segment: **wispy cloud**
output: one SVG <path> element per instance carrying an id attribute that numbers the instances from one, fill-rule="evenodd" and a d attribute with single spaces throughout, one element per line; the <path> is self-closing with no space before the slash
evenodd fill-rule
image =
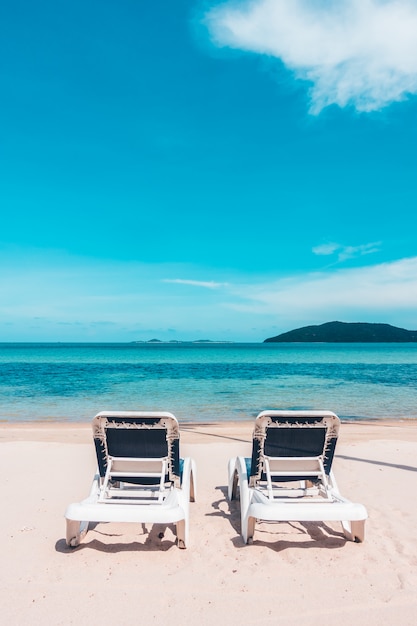
<path id="1" fill-rule="evenodd" d="M 357 246 L 345 246 L 341 244 L 333 243 L 328 243 L 317 246 L 312 249 L 314 254 L 324 256 L 329 256 L 337 253 L 338 260 L 342 261 L 378 252 L 381 244 L 380 242 L 376 242 L 372 243 L 364 244 Z"/>
<path id="2" fill-rule="evenodd" d="M 324 271 L 300 274 L 290 273 L 274 280 L 250 273 L 227 274 L 228 282 L 184 279 L 166 279 L 169 275 L 226 277 L 211 268 L 124 263 L 94 262 L 78 259 L 59 259 L 46 257 L 43 263 L 5 264 L 0 275 L 0 340 L 5 341 L 121 341 L 135 339 L 165 338 L 192 339 L 202 338 L 259 341 L 294 327 L 338 319 L 344 321 L 380 321 L 417 329 L 417 257 L 363 267 L 347 268 L 335 264 Z M 334 254 L 338 254 L 340 246 L 333 244 Z"/>
<path id="3" fill-rule="evenodd" d="M 280 59 L 297 77 L 310 83 L 311 112 L 317 114 L 326 106 L 336 104 L 342 107 L 352 105 L 359 111 L 367 112 L 377 110 L 417 92 L 417 0 L 333 0 L 313 2 L 309 0 L 250 0 L 241 2 L 228 1 L 210 10 L 206 15 L 205 20 L 213 41 L 217 45 L 245 50 Z"/>
<path id="4" fill-rule="evenodd" d="M 187 279 L 163 279 L 163 282 L 168 283 L 178 284 L 185 285 L 200 287 L 211 289 L 217 289 L 228 286 L 228 283 L 217 282 L 213 281 L 202 281 Z"/>
<path id="5" fill-rule="evenodd" d="M 316 320 L 328 321 L 334 319 L 364 321 L 388 321 L 392 319 L 410 318 L 417 328 L 417 319 L 415 313 L 417 306 L 417 257 L 365 267 L 307 274 L 299 277 L 290 277 L 269 283 L 247 286 L 238 292 L 248 300 L 236 305 L 239 310 L 252 311 L 253 314 L 274 314 L 285 323 L 297 319 L 304 323 L 312 323 Z"/>
<path id="6" fill-rule="evenodd" d="M 324 244 L 314 247 L 312 250 L 314 254 L 324 256 L 331 255 L 342 246 L 338 245 L 340 244 L 330 243 L 326 243 L 328 244 Z"/>

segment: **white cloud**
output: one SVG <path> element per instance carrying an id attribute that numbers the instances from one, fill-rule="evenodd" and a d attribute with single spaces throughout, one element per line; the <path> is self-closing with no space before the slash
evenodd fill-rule
<path id="1" fill-rule="evenodd" d="M 379 251 L 379 243 L 372 243 L 368 244 L 364 244 L 359 246 L 345 246 L 341 248 L 338 255 L 338 259 L 341 261 L 356 257 L 374 253 Z"/>
<path id="2" fill-rule="evenodd" d="M 388 321 L 388 318 L 400 320 L 404 316 L 413 320 L 417 328 L 417 257 L 367 267 L 307 274 L 300 277 L 287 278 L 271 283 L 247 286 L 238 290 L 239 294 L 252 302 L 237 305 L 238 310 L 259 314 L 274 314 L 285 323 L 295 319 L 302 319 L 305 324 L 314 323 L 310 320 L 330 321 L 332 319 L 364 321 L 371 319 L 375 321 Z"/>
<path id="3" fill-rule="evenodd" d="M 340 244 L 334 243 L 323 244 L 315 247 L 312 249 L 313 253 L 317 255 L 328 256 L 338 252 L 338 260 L 343 261 L 354 258 L 373 253 L 378 252 L 381 244 L 380 242 L 373 242 L 375 243 L 364 244 L 357 246 L 345 246 Z"/>
<path id="4" fill-rule="evenodd" d="M 314 254 L 319 255 L 328 256 L 326 255 L 331 255 L 340 248 L 340 244 L 331 243 L 327 243 L 329 244 L 323 244 L 319 246 L 314 247 L 312 250 Z"/>
<path id="5" fill-rule="evenodd" d="M 211 289 L 216 289 L 227 286 L 227 283 L 224 283 L 212 281 L 202 281 L 187 279 L 164 279 L 163 282 L 168 283 L 179 284 L 193 286 L 206 288 Z"/>
<path id="6" fill-rule="evenodd" d="M 359 111 L 367 112 L 377 110 L 417 92 L 417 0 L 315 0 L 253 0 L 239 3 L 230 1 L 212 9 L 206 14 L 205 19 L 213 41 L 217 45 L 246 50 L 280 59 L 298 78 L 311 83 L 311 112 L 317 114 L 326 106 L 336 104 L 342 107 L 352 105 Z"/>

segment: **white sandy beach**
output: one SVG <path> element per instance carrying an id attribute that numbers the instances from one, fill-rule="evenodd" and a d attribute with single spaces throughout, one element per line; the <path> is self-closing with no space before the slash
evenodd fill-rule
<path id="1" fill-rule="evenodd" d="M 367 506 L 369 517 L 364 544 L 346 542 L 338 524 L 259 524 L 253 545 L 245 546 L 240 538 L 238 505 L 226 500 L 227 462 L 230 456 L 249 453 L 252 423 L 184 425 L 181 430 L 181 455 L 195 457 L 198 471 L 198 501 L 191 505 L 191 536 L 188 550 L 177 549 L 172 527 L 101 524 L 90 531 L 79 548 L 72 550 L 65 547 L 65 506 L 86 497 L 96 464 L 89 425 L 63 424 L 1 424 L 0 429 L 0 468 L 3 481 L 1 527 L 3 542 L 0 593 L 2 620 L 9 625 L 49 624 L 54 625 L 112 623 L 129 624 L 283 624 L 312 625 L 337 622 L 339 626 L 351 624 L 414 625 L 417 619 L 417 558 L 416 523 L 417 423 L 413 421 L 342 424 L 334 467 L 342 494 Z"/>

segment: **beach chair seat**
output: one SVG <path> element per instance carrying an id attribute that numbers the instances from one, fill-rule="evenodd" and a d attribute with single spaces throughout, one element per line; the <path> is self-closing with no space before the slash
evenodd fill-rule
<path id="1" fill-rule="evenodd" d="M 98 468 L 93 480 L 89 496 L 81 502 L 70 504 L 65 513 L 67 522 L 66 541 L 68 546 L 76 547 L 85 535 L 90 522 L 127 522 L 169 524 L 176 523 L 177 543 L 180 548 L 188 546 L 189 528 L 189 502 L 196 499 L 196 468 L 193 460 L 189 458 L 181 459 L 179 453 L 179 425 L 173 414 L 166 412 L 125 412 L 100 412 L 94 417 L 92 425 Z"/>
<path id="2" fill-rule="evenodd" d="M 228 467 L 228 494 L 230 501 L 240 496 L 241 531 L 244 542 L 249 544 L 253 539 L 256 521 L 297 522 L 340 521 L 346 538 L 360 542 L 364 540 L 364 530 L 367 511 L 363 505 L 351 502 L 340 494 L 332 469 L 333 460 L 340 424 L 339 418 L 331 411 L 263 411 L 256 417 L 253 437 L 251 458 L 238 457 L 230 459 Z"/>

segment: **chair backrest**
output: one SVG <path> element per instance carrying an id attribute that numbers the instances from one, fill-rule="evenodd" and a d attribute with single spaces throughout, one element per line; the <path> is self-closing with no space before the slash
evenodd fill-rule
<path id="1" fill-rule="evenodd" d="M 167 474 L 166 478 L 178 488 L 180 483 L 179 432 L 178 422 L 173 414 L 166 412 L 136 412 L 132 411 L 108 412 L 104 411 L 99 413 L 93 418 L 92 427 L 99 471 L 101 478 L 105 476 L 109 457 L 150 458 L 167 458 Z M 137 480 L 128 478 L 123 482 L 144 482 L 150 484 L 157 483 L 156 479 Z"/>
<path id="2" fill-rule="evenodd" d="M 326 475 L 330 473 L 336 445 L 340 423 L 339 418 L 333 413 L 329 411 L 263 411 L 256 417 L 253 438 L 252 455 L 250 467 L 250 486 L 255 486 L 258 480 L 264 480 L 264 457 L 321 457 Z M 281 480 L 289 481 L 303 479 L 298 476 L 288 476 Z"/>

